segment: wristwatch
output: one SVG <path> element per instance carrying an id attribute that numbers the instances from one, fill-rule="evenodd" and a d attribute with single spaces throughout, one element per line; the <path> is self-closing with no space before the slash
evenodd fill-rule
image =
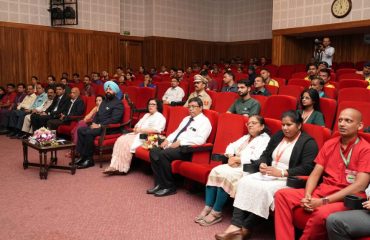
<path id="1" fill-rule="evenodd" d="M 325 205 L 329 204 L 329 200 L 328 197 L 324 197 L 322 198 L 321 198 L 323 206 L 324 205 Z"/>

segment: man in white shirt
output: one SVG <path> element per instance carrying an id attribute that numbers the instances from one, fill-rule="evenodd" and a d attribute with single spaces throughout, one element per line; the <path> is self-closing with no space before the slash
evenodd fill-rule
<path id="1" fill-rule="evenodd" d="M 167 89 L 167 90 L 162 98 L 164 104 L 171 104 L 171 102 L 181 102 L 185 94 L 182 88 L 180 87 L 179 86 L 179 80 L 176 78 L 172 78 L 171 81 L 171 87 Z"/>
<path id="2" fill-rule="evenodd" d="M 177 129 L 167 137 L 165 141 L 160 146 L 160 148 L 152 149 L 150 152 L 150 159 L 155 181 L 155 186 L 151 189 L 147 190 L 147 194 L 153 194 L 158 197 L 171 195 L 176 193 L 175 185 L 172 173 L 171 162 L 174 160 L 190 160 L 192 153 L 184 153 L 180 150 L 185 146 L 200 145 L 205 143 L 211 132 L 212 128 L 210 121 L 202 112 L 203 108 L 203 103 L 201 99 L 196 97 L 188 100 L 189 116 L 184 118 Z"/>
<path id="3" fill-rule="evenodd" d="M 330 68 L 332 67 L 333 57 L 335 51 L 334 47 L 330 46 L 331 42 L 329 37 L 324 37 L 323 39 L 321 49 L 320 47 L 321 53 L 321 61 L 326 62 Z"/>

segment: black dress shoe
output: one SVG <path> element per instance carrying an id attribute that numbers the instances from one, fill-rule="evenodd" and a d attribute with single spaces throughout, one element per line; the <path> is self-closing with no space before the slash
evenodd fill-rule
<path id="1" fill-rule="evenodd" d="M 149 194 L 154 194 L 161 189 L 160 185 L 159 184 L 150 189 L 148 189 L 146 193 Z"/>
<path id="2" fill-rule="evenodd" d="M 75 164 L 77 165 L 83 163 L 81 162 L 85 162 L 86 158 L 82 157 L 75 159 Z"/>
<path id="3" fill-rule="evenodd" d="M 22 134 L 18 133 L 12 136 L 9 137 L 12 139 L 17 139 L 21 137 L 21 135 Z"/>
<path id="4" fill-rule="evenodd" d="M 18 132 L 11 132 L 7 134 L 8 137 L 12 137 L 18 134 L 16 133 Z"/>
<path id="5" fill-rule="evenodd" d="M 77 169 L 83 169 L 87 168 L 95 166 L 94 165 L 94 161 L 90 159 L 87 159 L 83 162 L 78 164 Z"/>
<path id="6" fill-rule="evenodd" d="M 165 189 L 161 189 L 156 192 L 155 192 L 154 196 L 159 197 L 167 196 L 171 195 L 176 194 L 176 188 L 169 188 Z"/>

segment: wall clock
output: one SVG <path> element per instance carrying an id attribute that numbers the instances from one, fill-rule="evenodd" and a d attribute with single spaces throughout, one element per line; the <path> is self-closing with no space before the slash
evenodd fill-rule
<path id="1" fill-rule="evenodd" d="M 336 0 L 332 3 L 331 7 L 331 11 L 334 17 L 339 18 L 343 18 L 349 14 L 351 10 L 352 6 L 352 1 L 350 0 Z"/>

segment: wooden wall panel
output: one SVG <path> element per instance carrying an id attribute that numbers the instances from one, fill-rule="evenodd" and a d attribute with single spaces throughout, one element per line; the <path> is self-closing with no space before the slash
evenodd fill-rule
<path id="1" fill-rule="evenodd" d="M 53 28 L 41 26 L 0 22 L 0 85 L 4 85 L 8 82 L 29 82 L 32 75 L 38 76 L 41 81 L 45 81 L 48 74 L 54 74 L 59 80 L 62 72 L 68 72 L 71 76 L 73 72 L 78 72 L 81 76 L 89 74 L 93 71 L 109 70 L 112 73 L 119 64 L 119 49 L 120 34 L 112 33 L 73 29 Z"/>

